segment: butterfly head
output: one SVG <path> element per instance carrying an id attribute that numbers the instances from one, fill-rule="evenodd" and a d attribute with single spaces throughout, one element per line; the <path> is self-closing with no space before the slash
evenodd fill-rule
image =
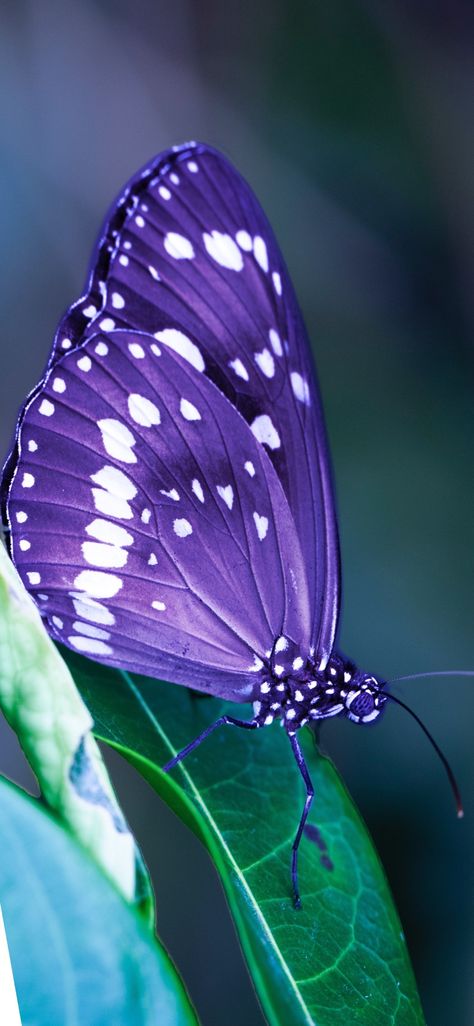
<path id="1" fill-rule="evenodd" d="M 322 694 L 319 704 L 319 716 L 324 717 L 337 714 L 346 716 L 354 722 L 359 723 L 370 723 L 376 720 L 381 712 L 387 696 L 383 693 L 384 682 L 358 669 L 354 663 L 343 656 L 333 653 L 323 673 Z"/>
<path id="2" fill-rule="evenodd" d="M 370 723 L 377 719 L 381 712 L 387 697 L 381 689 L 381 684 L 372 676 L 357 672 L 351 682 L 349 689 L 341 694 L 344 704 L 344 710 L 347 717 L 355 723 Z"/>

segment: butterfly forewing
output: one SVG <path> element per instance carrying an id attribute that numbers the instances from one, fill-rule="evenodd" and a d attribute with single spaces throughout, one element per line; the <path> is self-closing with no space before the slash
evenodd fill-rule
<path id="1" fill-rule="evenodd" d="M 303 550 L 310 593 L 313 638 L 318 661 L 323 665 L 332 647 L 336 627 L 339 592 L 338 546 L 326 436 L 307 336 L 292 285 L 271 228 L 250 188 L 224 157 L 202 144 L 194 144 L 163 154 L 132 180 L 117 202 L 99 240 L 87 294 L 66 316 L 57 334 L 53 360 L 95 331 L 127 327 L 148 332 L 180 353 L 219 387 L 243 416 L 272 459 L 288 500 Z"/>
<path id="2" fill-rule="evenodd" d="M 255 675 L 279 634 L 287 634 L 307 655 L 310 643 L 309 603 L 303 560 L 290 509 L 272 464 L 243 418 L 208 378 L 170 348 L 141 333 L 119 330 L 94 336 L 56 362 L 39 393 L 28 404 L 20 434 L 20 460 L 11 485 L 8 506 L 14 559 L 27 586 L 33 591 L 55 636 L 76 650 L 115 665 L 207 689 L 227 697 L 244 697 L 255 684 Z"/>

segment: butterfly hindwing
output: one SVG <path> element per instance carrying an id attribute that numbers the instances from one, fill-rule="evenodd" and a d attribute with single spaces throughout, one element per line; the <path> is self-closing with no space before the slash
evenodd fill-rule
<path id="1" fill-rule="evenodd" d="M 291 513 L 276 474 L 265 451 L 239 413 L 208 378 L 185 359 L 149 335 L 123 330 L 99 333 L 58 360 L 25 411 L 19 441 L 20 459 L 10 487 L 8 506 L 14 560 L 26 585 L 32 590 L 55 637 L 79 651 L 115 665 L 240 698 L 253 687 L 256 671 L 281 632 L 291 637 L 304 653 L 309 651 L 310 623 L 305 569 Z"/>
<path id="2" fill-rule="evenodd" d="M 339 595 L 339 555 L 328 451 L 321 407 L 307 336 L 289 275 L 270 226 L 249 186 L 223 156 L 203 144 L 191 144 L 162 154 L 132 180 L 116 202 L 99 238 L 86 296 L 73 307 L 58 329 L 52 361 L 99 329 L 130 328 L 146 331 L 194 360 L 195 366 L 219 386 L 265 446 L 283 485 L 296 525 L 306 564 L 317 661 L 323 666 L 332 647 L 337 621 Z"/>

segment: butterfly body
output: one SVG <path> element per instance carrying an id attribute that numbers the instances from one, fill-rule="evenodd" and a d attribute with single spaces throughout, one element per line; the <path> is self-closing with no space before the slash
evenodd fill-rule
<path id="1" fill-rule="evenodd" d="M 280 719 L 289 735 L 295 734 L 297 730 L 309 723 L 339 715 L 346 715 L 355 722 L 371 722 L 379 716 L 386 698 L 382 692 L 383 684 L 375 678 L 361 672 L 350 662 L 337 655 L 331 657 L 322 673 L 309 661 L 305 665 L 301 656 L 293 656 L 291 663 L 286 665 L 282 659 L 282 643 L 288 640 L 282 637 L 276 640 L 270 673 L 266 674 L 258 689 L 258 698 L 253 701 L 254 717 L 258 726 L 270 725 L 274 719 Z"/>
<path id="2" fill-rule="evenodd" d="M 53 637 L 89 657 L 128 670 L 171 681 L 239 703 L 253 702 L 254 718 L 243 722 L 227 716 L 220 721 L 256 728 L 282 720 L 310 795 L 303 757 L 296 738 L 297 729 L 309 722 L 341 714 L 364 724 L 377 718 L 384 704 L 383 684 L 338 656 L 335 649 L 340 590 L 339 547 L 328 449 L 320 398 L 307 335 L 291 282 L 272 230 L 250 188 L 223 156 L 203 144 L 188 144 L 161 155 L 132 179 L 116 201 L 98 238 L 85 295 L 69 309 L 59 326 L 44 376 L 20 413 L 15 444 L 4 471 L 3 500 L 11 554 Z M 308 798 L 294 848 L 296 852 L 310 802 Z M 297 894 L 295 858 L 292 883 Z"/>

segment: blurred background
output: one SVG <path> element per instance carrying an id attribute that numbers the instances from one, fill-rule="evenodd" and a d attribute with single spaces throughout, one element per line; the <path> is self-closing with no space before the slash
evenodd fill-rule
<path id="1" fill-rule="evenodd" d="M 81 293 L 91 248 L 106 209 L 127 177 L 159 150 L 189 138 L 203 139 L 224 150 L 251 182 L 272 221 L 294 280 L 314 345 L 329 429 L 337 487 L 344 574 L 341 648 L 362 666 L 387 678 L 419 671 L 474 667 L 473 610 L 473 217 L 474 213 L 473 134 L 469 117 L 474 75 L 474 18 L 472 6 L 459 0 L 332 1 L 262 0 L 256 4 L 215 0 L 18 0 L 2 5 L 0 36 L 1 177 L 0 308 L 2 322 L 1 451 L 7 453 L 18 407 L 41 373 L 60 314 Z M 467 817 L 458 823 L 443 772 L 424 737 L 403 711 L 392 707 L 374 730 L 331 721 L 322 733 L 324 748 L 334 757 L 373 835 L 395 894 L 430 1026 L 469 1026 L 474 1016 L 472 961 L 473 852 L 472 736 L 474 680 L 434 678 L 400 685 L 396 693 L 410 702 L 432 730 L 452 762 L 464 795 Z M 160 934 L 176 960 L 205 1026 L 259 1026 L 262 1021 L 214 872 L 199 844 L 134 773 L 115 756 L 108 758 L 121 799 L 154 876 Z M 0 722 L 0 772 L 32 786 L 15 740 Z"/>

